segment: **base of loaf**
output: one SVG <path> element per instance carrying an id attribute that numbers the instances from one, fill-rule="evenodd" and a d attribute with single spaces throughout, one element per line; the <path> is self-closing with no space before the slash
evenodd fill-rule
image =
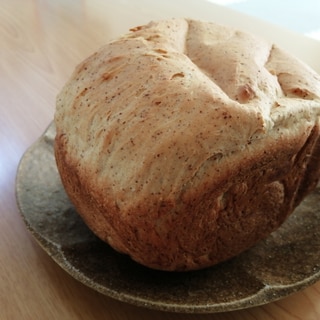
<path id="1" fill-rule="evenodd" d="M 89 186 L 82 181 L 74 167 L 68 163 L 64 149 L 64 136 L 57 137 L 55 153 L 63 183 L 71 200 L 86 223 L 96 235 L 120 252 L 130 255 L 134 260 L 148 267 L 161 270 L 178 271 L 195 270 L 211 266 L 235 256 L 247 249 L 279 227 L 301 201 L 317 184 L 320 171 L 320 156 L 319 127 L 314 127 L 304 141 L 302 137 L 300 144 L 294 143 L 295 148 L 291 147 L 292 143 L 278 149 L 264 151 L 262 157 L 249 165 L 240 165 L 219 185 L 209 182 L 200 190 L 191 194 L 182 194 L 176 199 L 157 199 L 160 210 L 152 212 L 149 204 L 142 203 L 123 213 L 106 194 L 91 194 Z M 295 150 L 298 144 L 300 150 Z"/>

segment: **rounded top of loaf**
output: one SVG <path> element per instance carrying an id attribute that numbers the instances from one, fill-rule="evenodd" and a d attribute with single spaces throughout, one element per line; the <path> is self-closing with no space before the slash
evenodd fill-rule
<path id="1" fill-rule="evenodd" d="M 125 207 L 129 200 L 142 202 L 156 194 L 178 194 L 191 179 L 194 187 L 203 180 L 199 175 L 201 166 L 209 160 L 220 161 L 247 148 L 249 144 L 260 139 L 277 126 L 280 131 L 295 130 L 290 124 L 298 121 L 297 114 L 308 121 L 315 112 L 319 113 L 320 81 L 319 76 L 305 65 L 273 45 L 254 36 L 231 28 L 212 23 L 183 19 L 172 19 L 134 28 L 131 32 L 108 44 L 79 64 L 69 81 L 58 96 L 55 120 L 58 134 L 64 134 L 68 158 L 77 162 L 78 169 L 96 191 L 117 194 L 117 206 Z M 215 173 L 219 179 L 219 166 Z M 233 166 L 229 159 L 226 165 Z"/>

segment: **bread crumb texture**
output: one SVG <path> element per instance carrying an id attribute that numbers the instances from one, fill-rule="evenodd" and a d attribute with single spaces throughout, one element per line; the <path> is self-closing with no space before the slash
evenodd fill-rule
<path id="1" fill-rule="evenodd" d="M 213 23 L 183 19 L 169 19 L 134 28 L 127 34 L 109 43 L 78 65 L 73 74 L 58 96 L 55 117 L 56 130 L 55 153 L 60 174 L 67 193 L 88 226 L 103 240 L 119 251 L 129 255 L 138 262 L 152 268 L 164 270 L 192 270 L 211 266 L 239 254 L 279 227 L 286 218 L 318 182 L 320 147 L 319 143 L 320 77 L 311 68 L 278 47 L 245 32 Z"/>

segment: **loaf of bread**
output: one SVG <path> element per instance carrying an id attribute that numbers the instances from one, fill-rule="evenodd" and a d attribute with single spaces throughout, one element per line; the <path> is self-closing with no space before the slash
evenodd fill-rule
<path id="1" fill-rule="evenodd" d="M 177 271 L 193 270 L 208 267 L 235 256 L 247 249 L 279 227 L 301 201 L 317 184 L 320 173 L 319 117 L 320 113 L 320 76 L 310 68 L 278 47 L 250 34 L 213 23 L 186 19 L 169 19 L 134 28 L 127 34 L 109 43 L 78 65 L 73 74 L 58 96 L 55 117 L 56 130 L 55 153 L 57 164 L 65 190 L 85 222 L 95 234 L 119 252 L 130 255 L 132 259 L 150 268 Z"/>

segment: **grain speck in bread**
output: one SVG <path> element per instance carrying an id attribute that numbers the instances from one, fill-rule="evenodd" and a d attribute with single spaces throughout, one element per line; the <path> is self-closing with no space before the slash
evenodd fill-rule
<path id="1" fill-rule="evenodd" d="M 107 44 L 80 64 L 58 96 L 55 118 L 56 129 L 55 156 L 64 187 L 79 213 L 93 232 L 115 249 L 132 257 L 135 261 L 152 268 L 164 270 L 192 270 L 211 266 L 239 254 L 278 228 L 305 196 L 316 186 L 320 172 L 319 116 L 320 112 L 320 77 L 310 68 L 281 49 L 252 35 L 228 27 L 206 22 L 183 19 L 170 19 L 135 28 L 129 33 Z"/>

